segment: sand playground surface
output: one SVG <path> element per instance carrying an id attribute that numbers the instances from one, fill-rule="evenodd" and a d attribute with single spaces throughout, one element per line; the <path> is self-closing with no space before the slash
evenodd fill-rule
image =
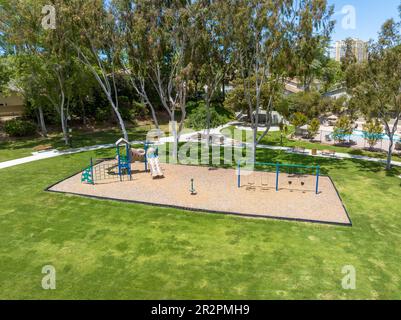
<path id="1" fill-rule="evenodd" d="M 135 162 L 132 166 L 132 181 L 101 181 L 93 185 L 81 183 L 81 173 L 73 176 L 49 188 L 50 192 L 59 192 L 92 197 L 179 208 L 197 211 L 230 214 L 261 218 L 271 218 L 343 225 L 351 225 L 351 222 L 340 198 L 330 178 L 321 176 L 319 180 L 319 194 L 314 194 L 316 176 L 292 177 L 284 173 L 280 174 L 279 192 L 275 190 L 276 173 L 256 172 L 241 177 L 241 189 L 237 183 L 237 171 L 233 169 L 219 169 L 197 166 L 191 166 L 167 164 L 160 164 L 164 174 L 164 178 L 158 179 L 152 179 L 151 174 L 144 171 L 144 164 Z M 194 185 L 197 195 L 191 195 L 191 179 L 194 179 Z"/>

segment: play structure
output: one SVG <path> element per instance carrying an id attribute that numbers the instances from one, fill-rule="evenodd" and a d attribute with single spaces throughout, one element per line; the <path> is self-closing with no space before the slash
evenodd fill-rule
<path id="1" fill-rule="evenodd" d="M 133 149 L 128 141 L 122 138 L 116 142 L 116 157 L 112 159 L 102 159 L 94 160 L 91 158 L 89 166 L 83 170 L 81 177 L 81 183 L 95 185 L 96 183 L 103 182 L 131 181 L 133 172 L 132 169 L 132 164 L 138 162 L 144 163 L 144 172 L 150 172 L 153 179 L 159 178 L 163 178 L 164 174 L 161 168 L 158 153 L 158 149 L 151 147 L 153 143 L 147 142 L 144 145 L 144 149 Z"/>
<path id="2" fill-rule="evenodd" d="M 283 189 L 286 189 L 291 191 L 312 192 L 319 195 L 319 188 L 320 166 L 309 166 L 293 164 L 267 163 L 263 163 L 257 162 L 252 165 L 252 168 L 258 168 L 255 170 L 247 170 L 245 165 L 238 161 L 237 168 L 237 184 L 238 188 L 246 187 L 246 190 L 255 190 L 259 189 L 263 191 L 267 191 L 273 189 L 278 192 Z"/>
<path id="3" fill-rule="evenodd" d="M 145 163 L 146 167 L 145 169 L 146 171 L 148 166 L 150 169 L 151 174 L 154 179 L 159 178 L 163 178 L 164 176 L 163 172 L 160 166 L 160 163 L 157 149 L 151 148 L 149 148 L 146 153 L 146 159 Z"/>

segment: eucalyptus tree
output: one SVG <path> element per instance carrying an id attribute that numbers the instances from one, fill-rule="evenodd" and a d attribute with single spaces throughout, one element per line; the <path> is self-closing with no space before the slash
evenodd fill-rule
<path id="1" fill-rule="evenodd" d="M 273 107 L 273 99 L 275 92 L 283 82 L 286 77 L 293 75 L 296 71 L 297 61 L 299 61 L 296 56 L 297 49 L 301 46 L 300 39 L 315 34 L 328 27 L 327 20 L 330 9 L 325 0 L 309 0 L 295 1 L 279 0 L 275 1 L 249 0 L 233 1 L 235 32 L 233 48 L 238 62 L 238 69 L 243 80 L 245 96 L 251 117 L 251 126 L 253 130 L 253 161 L 255 157 L 257 144 L 268 134 L 272 123 L 271 114 Z M 266 131 L 258 138 L 259 115 L 263 106 L 269 118 L 266 124 Z M 269 102 L 265 107 L 261 103 L 261 88 L 268 82 L 271 89 Z M 312 50 L 310 54 L 312 59 L 316 53 Z M 255 99 L 252 98 L 252 91 L 255 91 Z"/>
<path id="2" fill-rule="evenodd" d="M 368 60 L 364 63 L 351 65 L 347 70 L 347 82 L 353 96 L 353 99 L 357 102 L 361 112 L 369 119 L 379 119 L 383 125 L 389 140 L 388 153 L 386 169 L 390 171 L 396 132 L 401 118 L 401 22 L 396 23 L 392 18 L 383 25 L 377 41 L 372 43 L 369 48 Z"/>
<path id="3" fill-rule="evenodd" d="M 73 61 L 70 57 L 70 51 L 66 41 L 66 34 L 68 25 L 68 18 L 62 14 L 58 15 L 57 29 L 46 29 L 40 24 L 43 17 L 42 9 L 47 4 L 46 1 L 23 0 L 10 0 L 2 2 L 1 25 L 1 31 L 7 42 L 13 47 L 18 59 L 26 60 L 21 65 L 25 66 L 26 70 L 20 72 L 24 75 L 31 74 L 29 81 L 21 81 L 27 86 L 31 85 L 34 81 L 36 87 L 43 93 L 59 115 L 64 139 L 67 145 L 69 142 L 69 136 L 67 127 L 66 98 L 67 89 L 72 83 L 68 81 L 71 75 Z M 46 133 L 41 106 L 39 106 L 40 120 L 43 132 Z M 62 0 L 58 0 L 53 2 L 60 12 L 64 3 Z M 32 92 L 29 87 L 24 87 L 25 92 Z"/>
<path id="4" fill-rule="evenodd" d="M 193 57 L 192 52 L 195 41 L 192 37 L 196 34 L 193 21 L 195 14 L 196 2 L 173 0 L 169 1 L 152 0 L 148 1 L 123 1 L 124 6 L 127 11 L 126 28 L 129 32 L 127 38 L 127 47 L 128 59 L 131 70 L 129 70 L 134 88 L 151 108 L 154 119 L 157 119 L 147 93 L 149 89 L 144 85 L 147 80 L 156 92 L 164 109 L 169 115 L 173 138 L 173 158 L 177 160 L 178 152 L 178 143 L 183 129 L 186 116 L 186 105 L 189 87 L 189 81 L 192 77 L 193 65 Z M 135 24 L 128 22 L 132 18 Z"/>
<path id="5" fill-rule="evenodd" d="M 331 19 L 334 9 L 333 5 L 329 7 L 325 1 L 301 1 L 298 17 L 299 23 L 294 24 L 295 28 L 294 55 L 296 62 L 296 73 L 302 80 L 305 91 L 310 91 L 314 79 L 322 76 L 326 65 L 329 59 L 326 58 L 326 52 L 328 48 L 330 40 L 330 36 L 333 30 L 335 22 Z"/>
<path id="6" fill-rule="evenodd" d="M 219 89 L 225 90 L 223 84 L 227 73 L 234 66 L 230 58 L 231 46 L 233 38 L 232 11 L 230 7 L 230 3 L 225 0 L 219 0 L 215 1 L 198 1 L 195 19 L 196 28 L 193 30 L 197 33 L 190 38 L 195 39 L 196 43 L 193 47 L 195 57 L 194 61 L 195 69 L 198 69 L 199 77 L 204 89 L 204 97 L 207 115 L 206 119 L 206 140 L 208 145 L 210 140 L 211 114 L 210 105 L 213 97 Z"/>
<path id="7" fill-rule="evenodd" d="M 64 7 L 69 16 L 71 23 L 68 32 L 68 41 L 70 45 L 75 51 L 79 60 L 94 77 L 106 96 L 117 119 L 122 133 L 125 139 L 128 140 L 128 134 L 122 117 L 119 108 L 119 104 L 118 89 L 116 83 L 116 74 L 120 71 L 119 66 L 121 50 L 121 36 L 119 24 L 116 13 L 113 7 L 109 2 L 105 2 L 101 0 L 86 1 L 80 0 L 75 0 L 71 3 L 65 3 Z"/>
<path id="8" fill-rule="evenodd" d="M 151 6 L 147 0 L 113 0 L 111 4 L 118 20 L 121 38 L 121 48 L 120 63 L 134 90 L 141 100 L 141 102 L 149 108 L 156 128 L 159 129 L 159 122 L 157 117 L 155 105 L 149 93 L 149 74 L 151 70 L 148 61 L 150 61 L 152 56 L 152 42 L 148 41 L 151 37 L 152 29 L 149 20 L 155 19 L 157 6 Z"/>
<path id="9" fill-rule="evenodd" d="M 353 65 L 357 62 L 357 58 L 355 54 L 354 45 L 354 40 L 351 38 L 347 38 L 344 42 L 344 54 L 341 58 L 341 67 L 343 72 L 345 72 L 349 66 Z"/>

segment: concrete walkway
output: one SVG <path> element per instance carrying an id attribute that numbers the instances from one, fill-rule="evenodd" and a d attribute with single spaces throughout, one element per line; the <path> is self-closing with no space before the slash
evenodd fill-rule
<path id="1" fill-rule="evenodd" d="M 301 153 L 302 152 L 295 152 L 294 153 L 293 148 L 283 147 L 277 147 L 265 145 L 258 145 L 257 147 L 261 149 L 280 150 L 289 153 L 307 156 L 312 157 L 317 157 L 333 159 L 341 160 L 346 159 L 352 159 L 365 161 L 385 164 L 387 163 L 386 159 L 381 159 L 365 156 L 354 155 L 346 153 L 336 153 L 332 156 L 328 155 L 324 155 L 320 152 L 319 151 L 317 155 L 312 155 L 312 150 L 305 149 L 305 151 Z M 394 166 L 401 167 L 401 162 L 396 161 L 392 161 L 392 165 Z"/>
<path id="2" fill-rule="evenodd" d="M 55 150 L 33 153 L 32 156 L 8 161 L 0 163 L 0 170 L 3 169 L 23 164 L 46 159 L 67 155 L 112 148 L 116 145 L 112 144 L 104 144 L 102 145 L 98 145 L 79 148 L 62 151 Z M 386 164 L 386 159 L 380 159 L 364 156 L 353 155 L 345 153 L 337 153 L 333 156 L 322 155 L 320 152 L 318 155 L 312 155 L 312 150 L 307 150 L 303 153 L 294 152 L 292 148 L 284 147 L 279 147 L 264 145 L 258 145 L 257 147 L 261 149 L 266 149 L 284 151 L 289 153 L 300 154 L 306 156 L 321 157 L 341 160 L 342 159 L 353 159 Z M 203 131 L 193 132 L 186 134 L 182 134 L 180 138 L 180 142 L 187 142 L 191 141 L 191 138 L 198 133 L 206 133 Z M 248 144 L 238 142 L 228 138 L 226 138 L 225 143 L 220 146 L 232 146 L 234 141 L 235 147 L 244 147 Z M 232 125 L 232 123 L 227 124 L 210 130 L 210 134 L 222 136 L 221 131 L 226 128 Z M 160 144 L 174 142 L 173 137 L 169 136 L 170 137 L 164 137 L 160 139 Z M 392 165 L 395 166 L 401 167 L 401 162 L 396 161 L 392 161 Z M 132 141 L 131 144 L 143 144 L 143 141 Z"/>

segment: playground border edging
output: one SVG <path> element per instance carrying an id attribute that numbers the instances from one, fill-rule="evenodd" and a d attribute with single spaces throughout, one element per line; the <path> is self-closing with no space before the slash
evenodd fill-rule
<path id="1" fill-rule="evenodd" d="M 142 201 L 134 200 L 119 199 L 99 196 L 87 195 L 79 193 L 50 190 L 53 187 L 77 175 L 81 174 L 82 170 L 81 170 L 55 183 L 44 189 L 45 192 L 60 194 L 68 194 L 85 198 L 126 203 L 137 204 L 162 208 L 169 208 L 187 211 L 190 212 L 202 213 L 217 214 L 231 216 L 235 216 L 245 218 L 249 218 L 281 221 L 305 223 L 334 226 L 349 227 L 353 227 L 352 221 L 336 186 L 330 176 L 326 175 L 321 175 L 328 177 L 334 186 L 336 192 L 346 213 L 349 223 L 329 222 L 314 220 L 294 218 L 277 217 L 269 215 L 263 215 L 247 214 L 232 212 L 218 211 L 202 209 L 171 205 L 154 203 Z M 208 166 L 211 168 L 217 168 L 219 167 Z"/>

